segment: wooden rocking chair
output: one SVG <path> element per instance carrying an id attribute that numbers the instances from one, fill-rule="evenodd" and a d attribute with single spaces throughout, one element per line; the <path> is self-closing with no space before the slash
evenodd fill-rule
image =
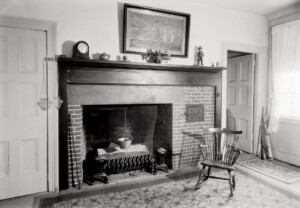
<path id="1" fill-rule="evenodd" d="M 206 181 L 209 178 L 221 179 L 225 180 L 229 180 L 230 188 L 230 197 L 232 197 L 236 184 L 234 170 L 234 165 L 241 151 L 236 148 L 240 134 L 242 134 L 242 131 L 234 131 L 226 129 L 221 130 L 220 128 L 209 128 L 204 130 L 204 134 L 206 145 L 200 145 L 200 149 L 202 157 L 203 157 L 202 168 L 199 175 L 199 178 L 195 187 L 196 189 L 200 188 L 202 183 Z M 211 168 L 216 168 L 220 169 L 227 170 L 228 174 L 229 174 L 229 178 L 223 178 L 219 177 L 211 176 Z M 208 167 L 207 172 L 204 168 Z M 223 139 L 223 145 L 220 144 Z M 224 136 L 221 141 L 222 134 Z"/>

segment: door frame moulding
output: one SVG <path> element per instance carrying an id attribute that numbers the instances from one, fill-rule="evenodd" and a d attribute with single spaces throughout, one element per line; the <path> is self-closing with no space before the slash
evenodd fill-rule
<path id="1" fill-rule="evenodd" d="M 242 52 L 256 54 L 255 63 L 254 73 L 253 104 L 253 129 L 252 136 L 253 134 L 252 145 L 252 149 L 254 152 L 257 148 L 257 143 L 259 131 L 259 127 L 261 114 L 261 110 L 263 106 L 266 106 L 267 86 L 268 60 L 268 48 L 264 47 L 249 45 L 244 44 L 225 41 L 222 41 L 222 66 L 227 67 L 227 54 L 229 50 Z M 222 121 L 222 127 L 226 127 L 226 122 L 227 88 L 227 71 L 223 71 L 222 90 L 223 97 L 222 108 L 222 118 L 224 118 Z"/>
<path id="2" fill-rule="evenodd" d="M 56 22 L 40 20 L 20 17 L 8 16 L 4 15 L 0 15 L 0 27 L 7 27 L 11 28 L 33 30 L 42 31 L 46 33 L 46 63 L 48 72 L 47 87 L 48 98 L 52 98 L 57 95 L 58 91 L 57 76 L 57 65 L 55 60 L 56 44 Z M 58 191 L 58 139 L 58 111 L 51 105 L 47 112 L 47 162 L 47 182 L 47 189 L 51 192 Z"/>

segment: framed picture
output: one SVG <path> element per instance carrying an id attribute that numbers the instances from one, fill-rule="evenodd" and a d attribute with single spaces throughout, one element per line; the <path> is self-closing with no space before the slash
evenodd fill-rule
<path id="1" fill-rule="evenodd" d="M 188 57 L 189 28 L 190 26 L 190 14 L 182 13 L 171 11 L 139 6 L 130 4 L 125 4 L 124 7 L 123 44 L 123 53 L 145 53 L 149 49 L 156 51 L 166 52 L 172 56 L 181 57 Z"/>

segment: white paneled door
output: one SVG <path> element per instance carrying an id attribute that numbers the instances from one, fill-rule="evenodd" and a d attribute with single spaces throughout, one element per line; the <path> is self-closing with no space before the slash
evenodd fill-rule
<path id="1" fill-rule="evenodd" d="M 244 132 L 241 136 L 238 144 L 238 148 L 247 152 L 252 153 L 253 151 L 253 133 L 252 135 L 253 127 L 253 97 L 254 75 L 254 63 L 255 54 L 250 54 L 252 55 L 247 55 L 228 59 L 227 80 L 227 117 L 227 128 L 234 130 L 241 130 Z"/>
<path id="2" fill-rule="evenodd" d="M 44 80 L 46 80 L 45 67 L 43 60 L 46 56 L 46 33 L 41 31 L 36 31 L 30 30 L 0 27 L 0 200 L 2 199 L 45 191 L 47 190 L 47 111 L 42 111 L 36 104 L 40 96 L 45 96 L 45 90 Z"/>

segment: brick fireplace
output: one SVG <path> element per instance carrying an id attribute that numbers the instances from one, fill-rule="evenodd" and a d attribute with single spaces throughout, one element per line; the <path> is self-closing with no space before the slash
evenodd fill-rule
<path id="1" fill-rule="evenodd" d="M 197 164 L 200 157 L 197 144 L 201 143 L 201 138 L 189 137 L 185 133 L 201 134 L 203 126 L 207 127 L 220 126 L 221 90 L 221 72 L 222 68 L 199 67 L 170 65 L 141 64 L 126 62 L 105 62 L 89 60 L 79 60 L 62 58 L 58 60 L 59 65 L 60 79 L 60 96 L 65 101 L 60 110 L 60 189 L 64 189 L 72 185 L 76 184 L 78 180 L 76 171 L 78 171 L 80 180 L 82 182 L 82 163 L 85 158 L 87 147 L 87 136 L 83 120 L 83 108 L 86 106 L 105 106 L 156 105 L 166 104 L 171 106 L 171 111 L 172 120 L 170 130 L 171 135 L 153 141 L 153 151 L 160 146 L 166 149 L 168 153 L 166 159 L 169 168 L 177 169 Z M 187 118 L 187 106 L 192 104 L 202 104 L 204 107 L 204 119 L 200 121 L 189 121 Z M 70 139 L 74 139 L 74 144 L 70 143 Z M 77 159 L 77 168 L 75 161 Z"/>

